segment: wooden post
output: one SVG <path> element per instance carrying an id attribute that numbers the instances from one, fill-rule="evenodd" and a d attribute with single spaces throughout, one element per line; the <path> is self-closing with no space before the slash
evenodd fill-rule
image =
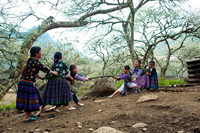
<path id="1" fill-rule="evenodd" d="M 197 77 L 199 85 L 200 85 L 199 73 L 197 69 Z"/>

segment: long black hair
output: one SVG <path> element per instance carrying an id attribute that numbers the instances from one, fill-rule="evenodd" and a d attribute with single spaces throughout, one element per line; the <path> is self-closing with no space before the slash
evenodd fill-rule
<path id="1" fill-rule="evenodd" d="M 26 79 L 25 78 L 27 74 L 28 68 L 28 64 L 31 58 L 32 57 L 36 57 L 36 53 L 39 53 L 41 49 L 41 47 L 37 46 L 33 46 L 30 51 L 30 57 L 27 61 L 26 66 L 22 73 L 22 79 Z"/>
<path id="2" fill-rule="evenodd" d="M 129 74 L 131 74 L 130 71 L 130 67 L 131 66 L 127 65 L 123 67 L 126 69 L 124 70 L 128 70 Z"/>
<path id="3" fill-rule="evenodd" d="M 141 64 L 141 60 L 139 59 L 137 59 L 138 63 Z"/>
<path id="4" fill-rule="evenodd" d="M 62 53 L 60 52 L 55 52 L 54 57 L 54 62 L 51 68 L 51 70 L 54 70 L 56 64 L 62 57 Z"/>

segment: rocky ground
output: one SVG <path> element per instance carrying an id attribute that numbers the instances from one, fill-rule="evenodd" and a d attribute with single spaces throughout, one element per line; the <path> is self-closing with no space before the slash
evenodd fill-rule
<path id="1" fill-rule="evenodd" d="M 80 102 L 85 104 L 85 107 L 80 107 L 73 111 L 67 111 L 67 106 L 62 106 L 60 109 L 61 113 L 56 113 L 52 111 L 43 113 L 38 119 L 37 121 L 27 123 L 23 123 L 22 118 L 24 113 L 17 112 L 17 110 L 12 111 L 0 112 L 0 132 L 11 133 L 17 132 L 22 133 L 24 132 L 29 133 L 46 133 L 50 132 L 55 133 L 99 133 L 102 131 L 94 131 L 101 127 L 111 127 L 119 131 L 107 131 L 110 132 L 116 132 L 134 133 L 138 132 L 155 133 L 173 133 L 178 132 L 180 133 L 187 132 L 191 133 L 196 132 L 200 132 L 200 86 L 194 86 L 192 87 L 186 87 L 166 88 L 162 88 L 157 91 L 149 91 L 143 90 L 137 94 L 133 94 L 122 97 L 119 95 L 112 99 L 108 99 L 107 97 L 90 98 L 86 98 L 80 101 Z M 55 117 L 51 117 L 50 118 L 51 114 L 55 114 Z M 140 99 L 142 95 L 144 99 Z M 147 99 L 150 97 L 150 101 Z"/>

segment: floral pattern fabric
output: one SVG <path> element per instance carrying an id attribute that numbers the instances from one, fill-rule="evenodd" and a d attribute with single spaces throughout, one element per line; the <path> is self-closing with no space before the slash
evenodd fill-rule
<path id="1" fill-rule="evenodd" d="M 30 58 L 29 58 L 27 62 L 28 68 L 27 73 L 24 79 L 24 80 L 28 80 L 34 82 L 36 82 L 36 77 L 38 77 L 38 74 L 39 70 L 44 71 L 42 72 L 49 73 L 50 71 L 50 69 L 49 69 L 42 64 L 39 59 L 32 57 Z"/>
<path id="2" fill-rule="evenodd" d="M 55 66 L 52 71 L 54 71 L 58 72 L 58 75 L 47 74 L 45 77 L 45 79 L 49 79 L 53 77 L 61 77 L 65 78 L 65 76 L 69 73 L 67 65 L 64 61 L 60 60 L 59 61 L 55 63 Z"/>

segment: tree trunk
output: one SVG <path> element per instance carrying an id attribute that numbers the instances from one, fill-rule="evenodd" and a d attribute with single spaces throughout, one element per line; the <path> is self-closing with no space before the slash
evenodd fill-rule
<path id="1" fill-rule="evenodd" d="M 84 20 L 92 16 L 99 14 L 104 14 L 119 10 L 126 8 L 130 6 L 130 1 L 132 0 L 128 0 L 127 3 L 122 4 L 119 6 L 112 8 L 103 10 L 99 10 L 92 12 L 86 14 L 80 17 L 77 21 L 71 22 L 67 21 L 53 22 L 48 22 L 48 19 L 42 22 L 45 22 L 43 23 L 37 28 L 28 35 L 25 40 L 22 44 L 21 49 L 19 55 L 17 67 L 15 69 L 10 75 L 8 79 L 4 82 L 0 88 L 0 101 L 8 91 L 14 85 L 21 74 L 25 67 L 28 53 L 31 47 L 38 37 L 46 32 L 46 31 L 57 28 L 76 27 L 81 27 L 88 24 L 89 22 Z"/>
<path id="2" fill-rule="evenodd" d="M 144 55 L 142 63 L 144 66 L 146 61 L 147 61 L 150 50 L 151 52 L 152 45 L 149 45 Z"/>

